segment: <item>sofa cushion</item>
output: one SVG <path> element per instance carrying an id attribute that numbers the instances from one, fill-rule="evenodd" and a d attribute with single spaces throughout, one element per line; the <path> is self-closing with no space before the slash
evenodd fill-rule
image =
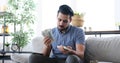
<path id="1" fill-rule="evenodd" d="M 11 60 L 17 63 L 28 63 L 29 59 L 29 56 L 32 54 L 25 54 L 27 53 L 23 54 L 24 53 L 20 54 L 18 53 L 15 53 L 11 54 Z"/>
<path id="2" fill-rule="evenodd" d="M 87 38 L 86 43 L 86 47 L 85 56 L 90 59 L 93 60 L 103 61 L 114 62 L 120 62 L 120 36 L 116 36 L 112 37 L 91 37 Z"/>

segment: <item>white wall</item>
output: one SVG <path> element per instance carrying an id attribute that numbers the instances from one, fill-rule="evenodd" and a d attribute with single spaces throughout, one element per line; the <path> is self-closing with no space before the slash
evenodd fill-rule
<path id="1" fill-rule="evenodd" d="M 34 25 L 35 29 L 35 36 L 40 35 L 41 35 L 40 31 L 41 31 L 48 28 L 52 28 L 56 26 L 57 24 L 57 13 L 59 6 L 63 4 L 67 4 L 71 6 L 71 7 L 75 9 L 75 3 L 74 5 L 75 1 L 67 0 L 35 0 L 38 4 L 37 5 L 37 9 L 36 14 L 38 18 L 37 17 L 38 21 L 37 20 L 36 25 Z"/>
<path id="2" fill-rule="evenodd" d="M 57 21 L 56 17 L 57 19 L 57 13 L 59 6 L 63 4 L 67 4 L 71 6 L 73 9 L 74 7 L 73 8 L 74 4 L 72 3 L 75 3 L 70 0 L 42 0 L 42 30 L 46 29 L 47 28 L 51 28 L 56 26 Z"/>
<path id="3" fill-rule="evenodd" d="M 120 0 L 115 0 L 115 20 L 116 22 L 120 22 Z"/>
<path id="4" fill-rule="evenodd" d="M 61 4 L 67 4 L 72 7 L 73 10 L 76 11 L 81 12 L 85 12 L 85 18 L 84 16 L 85 21 L 84 23 L 84 27 L 92 27 L 92 30 L 113 30 L 117 29 L 115 25 L 115 22 L 119 20 L 120 20 L 119 16 L 120 14 L 120 7 L 119 9 L 120 3 L 119 5 L 120 1 L 119 3 L 120 0 L 40 0 L 40 1 L 38 0 L 38 2 L 41 2 L 37 5 L 39 5 L 38 9 L 39 13 L 38 12 L 39 18 L 39 22 L 36 23 L 39 25 L 34 25 L 40 28 L 36 29 L 36 35 L 38 35 L 41 33 L 38 31 L 41 31 L 47 28 L 51 28 L 56 26 L 56 16 L 58 8 Z"/>
<path id="5" fill-rule="evenodd" d="M 84 27 L 88 27 L 86 28 L 91 27 L 92 27 L 92 30 L 114 30 L 115 28 L 115 20 L 114 15 L 115 13 L 114 4 L 115 6 L 114 2 L 116 1 L 112 0 L 78 0 L 77 5 L 77 11 L 81 12 L 85 12 L 85 17 L 84 18 L 85 22 L 84 23 Z"/>
<path id="6" fill-rule="evenodd" d="M 42 22 L 42 17 L 43 19 L 42 12 L 42 0 L 34 0 L 36 5 L 35 16 L 36 14 L 36 20 L 34 25 L 33 26 L 34 31 L 35 35 L 33 36 L 37 36 L 41 35 Z"/>
<path id="7" fill-rule="evenodd" d="M 72 7 L 73 10 L 76 11 L 81 12 L 85 12 L 85 15 L 84 20 L 85 18 L 84 26 L 87 27 L 92 27 L 92 30 L 109 30 L 116 29 L 115 22 L 118 21 L 120 22 L 120 0 L 34 0 L 36 4 L 36 9 L 35 13 L 37 18 L 36 17 L 36 21 L 34 25 L 33 26 L 35 32 L 35 36 L 38 35 L 42 34 L 40 32 L 45 29 L 47 28 L 51 28 L 55 26 L 56 26 L 56 16 L 58 8 L 61 4 L 67 4 Z M 4 0 L 1 3 L 0 1 L 0 5 L 6 4 L 5 3 L 6 1 Z"/>

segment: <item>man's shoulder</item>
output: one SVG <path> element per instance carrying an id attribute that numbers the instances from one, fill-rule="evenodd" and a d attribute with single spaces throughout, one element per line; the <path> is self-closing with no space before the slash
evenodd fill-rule
<path id="1" fill-rule="evenodd" d="M 50 30 L 55 31 L 57 30 L 57 27 L 55 27 Z"/>
<path id="2" fill-rule="evenodd" d="M 77 31 L 83 31 L 83 29 L 79 27 L 73 26 L 71 26 L 72 30 Z"/>
<path id="3" fill-rule="evenodd" d="M 58 31 L 57 27 L 55 27 L 51 29 L 52 33 L 57 33 Z"/>

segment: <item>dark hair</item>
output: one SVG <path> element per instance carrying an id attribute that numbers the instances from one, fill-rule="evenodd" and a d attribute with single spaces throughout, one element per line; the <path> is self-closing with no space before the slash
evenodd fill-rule
<path id="1" fill-rule="evenodd" d="M 67 5 L 62 5 L 59 7 L 58 14 L 60 12 L 67 15 L 70 15 L 70 17 L 73 16 L 74 13 L 72 9 L 70 9 L 72 8 Z"/>

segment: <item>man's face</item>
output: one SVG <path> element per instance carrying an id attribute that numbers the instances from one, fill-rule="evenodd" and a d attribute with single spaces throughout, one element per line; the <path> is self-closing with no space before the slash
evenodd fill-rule
<path id="1" fill-rule="evenodd" d="M 60 12 L 59 12 L 57 16 L 57 21 L 58 19 L 57 25 L 60 30 L 65 30 L 69 25 L 71 21 L 71 19 L 69 15 L 66 15 Z"/>

